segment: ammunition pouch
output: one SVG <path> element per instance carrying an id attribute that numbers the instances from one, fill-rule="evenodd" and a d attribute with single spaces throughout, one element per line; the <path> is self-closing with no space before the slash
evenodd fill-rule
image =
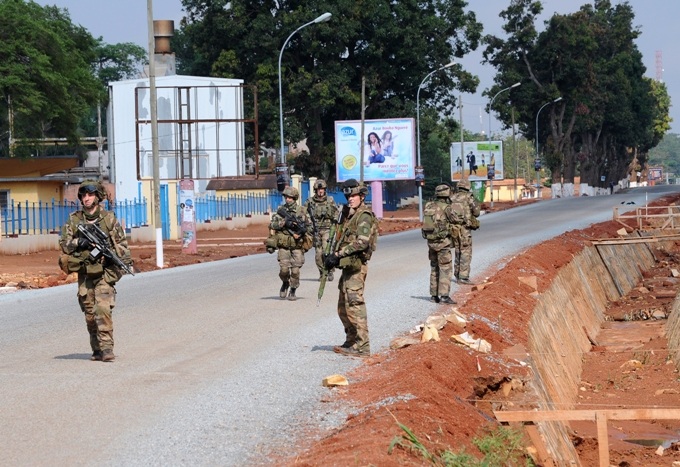
<path id="1" fill-rule="evenodd" d="M 276 249 L 278 246 L 277 234 L 271 234 L 265 239 L 264 244 L 268 249 L 271 248 Z"/>
<path id="2" fill-rule="evenodd" d="M 84 272 L 85 263 L 81 259 L 80 257 L 73 255 L 61 254 L 58 259 L 58 263 L 61 270 L 66 274 L 70 274 L 74 272 Z"/>
<path id="3" fill-rule="evenodd" d="M 123 275 L 123 273 L 119 267 L 111 265 L 113 266 L 107 266 L 104 270 L 104 281 L 110 285 L 113 285 L 121 279 Z"/>
<path id="4" fill-rule="evenodd" d="M 304 234 L 302 238 L 302 244 L 301 246 L 304 252 L 306 252 L 310 250 L 314 244 L 314 239 L 312 235 L 308 234 Z"/>
<path id="5" fill-rule="evenodd" d="M 351 255 L 340 258 L 338 269 L 346 269 L 352 271 L 357 271 L 361 269 L 362 264 L 362 260 L 356 255 Z"/>

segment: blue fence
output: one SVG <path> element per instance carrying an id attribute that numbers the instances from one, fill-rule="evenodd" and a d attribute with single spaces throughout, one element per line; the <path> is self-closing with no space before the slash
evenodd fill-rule
<path id="1" fill-rule="evenodd" d="M 13 199 L 7 207 L 1 209 L 2 234 L 7 237 L 28 234 L 39 234 L 58 233 L 72 212 L 80 208 L 79 202 L 66 200 L 58 203 L 54 199 L 50 202 L 36 202 L 30 203 L 28 201 L 16 203 Z M 138 227 L 147 224 L 147 200 L 137 201 L 136 199 L 132 202 L 128 201 L 112 204 L 108 200 L 104 202 L 105 208 L 113 210 L 123 225 L 127 228 Z"/>
<path id="2" fill-rule="evenodd" d="M 9 205 L 1 210 L 2 236 L 10 236 L 52 233 L 58 233 L 72 211 L 80 209 L 80 203 L 76 201 L 55 202 L 54 198 L 51 202 L 17 203 L 12 199 Z M 283 201 L 281 194 L 274 189 L 266 193 L 248 193 L 239 195 L 215 196 L 205 196 L 194 200 L 197 224 L 216 220 L 226 220 L 236 217 L 243 217 L 274 212 Z M 140 201 L 135 198 L 133 201 L 126 201 L 110 204 L 107 199 L 104 203 L 105 207 L 114 211 L 126 229 L 148 225 L 148 206 L 145 198 Z M 336 203 L 343 204 L 347 201 L 341 191 L 331 190 L 327 194 L 334 198 Z M 177 218 L 181 220 L 181 207 L 177 206 Z M 303 184 L 303 193 L 309 193 L 309 188 Z M 370 190 L 366 201 L 370 202 L 372 196 Z M 307 198 L 302 196 L 300 201 L 303 205 Z M 388 211 L 391 205 L 388 200 Z"/>
<path id="3" fill-rule="evenodd" d="M 273 190 L 266 194 L 258 193 L 248 193 L 244 195 L 210 196 L 194 199 L 194 205 L 196 216 L 196 222 L 201 223 L 214 220 L 226 220 L 236 217 L 244 217 L 259 214 L 265 214 L 273 212 L 282 202 L 281 194 L 277 191 Z M 181 207 L 177 206 L 178 219 L 181 219 Z"/>

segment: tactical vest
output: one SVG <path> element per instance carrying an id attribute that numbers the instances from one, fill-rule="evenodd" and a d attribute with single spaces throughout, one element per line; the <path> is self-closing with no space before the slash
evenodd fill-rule
<path id="1" fill-rule="evenodd" d="M 379 235 L 379 223 L 373 212 L 365 205 L 359 208 L 345 226 L 340 247 L 353 243 L 356 239 L 358 235 L 358 228 L 359 222 L 364 215 L 370 216 L 370 222 L 371 222 L 369 235 L 368 248 L 358 253 L 356 256 L 364 263 L 370 260 L 373 252 L 377 250 L 377 243 Z"/>

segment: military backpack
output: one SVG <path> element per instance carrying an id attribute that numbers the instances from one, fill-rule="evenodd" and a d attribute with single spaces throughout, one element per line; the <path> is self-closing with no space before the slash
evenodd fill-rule
<path id="1" fill-rule="evenodd" d="M 421 233 L 423 238 L 429 241 L 438 241 L 443 240 L 450 236 L 449 222 L 447 218 L 445 210 L 447 206 L 447 203 L 437 200 L 432 200 L 425 205 L 423 213 L 423 225 L 421 229 Z"/>

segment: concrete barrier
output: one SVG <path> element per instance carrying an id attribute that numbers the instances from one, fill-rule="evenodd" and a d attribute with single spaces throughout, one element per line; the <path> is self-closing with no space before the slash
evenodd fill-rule
<path id="1" fill-rule="evenodd" d="M 530 321 L 529 338 L 529 349 L 534 376 L 531 385 L 537 395 L 538 410 L 573 409 L 577 399 L 582 367 L 582 355 L 590 351 L 592 339 L 597 335 L 605 317 L 605 309 L 608 303 L 628 293 L 642 278 L 642 272 L 652 267 L 655 261 L 654 255 L 646 242 L 614 245 L 597 245 L 587 247 L 559 272 L 548 289 L 540 296 Z M 557 465 L 579 465 L 578 456 L 570 440 L 567 426 L 562 422 L 539 422 L 538 428 L 552 457 Z"/>

